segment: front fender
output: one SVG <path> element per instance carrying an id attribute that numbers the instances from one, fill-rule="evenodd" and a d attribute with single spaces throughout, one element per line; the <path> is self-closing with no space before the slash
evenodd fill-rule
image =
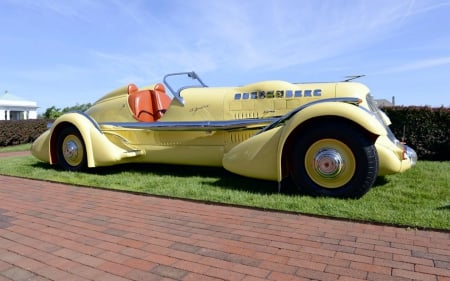
<path id="1" fill-rule="evenodd" d="M 369 132 L 375 135 L 387 135 L 387 131 L 385 127 L 372 112 L 362 107 L 343 102 L 325 102 L 323 103 L 317 103 L 306 107 L 298 112 L 285 122 L 282 135 L 281 144 L 284 144 L 285 139 L 290 135 L 292 131 L 302 124 L 309 120 L 322 117 L 331 117 L 344 118 L 357 124 Z"/>
<path id="2" fill-rule="evenodd" d="M 286 143 L 293 134 L 308 134 L 307 129 L 310 125 L 314 127 L 314 121 L 324 117 L 345 119 L 357 124 L 375 136 L 386 135 L 387 133 L 386 129 L 370 111 L 355 105 L 341 102 L 323 102 L 304 107 L 289 118 L 275 126 L 268 125 L 269 130 L 263 129 L 262 132 L 252 137 L 236 146 L 224 155 L 223 162 L 224 168 L 232 172 L 242 175 L 255 178 L 271 180 L 275 180 L 279 182 L 283 179 L 283 168 L 282 161 L 283 153 L 289 153 Z M 302 126 L 302 125 L 308 124 L 308 126 Z"/>
<path id="3" fill-rule="evenodd" d="M 387 136 L 387 131 L 385 127 L 372 112 L 363 107 L 349 103 L 341 102 L 324 102 L 322 103 L 317 103 L 306 107 L 298 112 L 288 120 L 286 121 L 280 136 L 280 140 L 277 150 L 277 180 L 280 182 L 284 177 L 281 164 L 282 162 L 283 153 L 289 153 L 289 151 L 285 151 L 287 142 L 291 136 L 304 133 L 307 134 L 307 130 L 309 126 L 314 126 L 315 121 L 323 120 L 324 117 L 328 120 L 335 118 L 345 119 L 357 125 L 367 132 L 375 136 Z M 297 131 L 299 127 L 301 131 Z M 309 124 L 306 126 L 302 125 Z"/>
<path id="4" fill-rule="evenodd" d="M 277 180 L 277 167 L 279 162 L 277 159 L 277 149 L 282 128 L 278 127 L 271 130 L 266 131 L 256 135 L 237 145 L 224 155 L 222 162 L 223 167 L 227 170 L 237 174 L 249 177 L 268 180 Z"/>

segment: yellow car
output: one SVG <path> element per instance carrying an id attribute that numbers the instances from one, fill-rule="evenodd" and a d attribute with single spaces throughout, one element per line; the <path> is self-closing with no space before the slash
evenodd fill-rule
<path id="1" fill-rule="evenodd" d="M 139 88 L 133 83 L 106 94 L 85 112 L 73 112 L 62 115 L 33 144 L 31 150 L 33 155 L 44 162 L 61 165 L 65 170 L 78 171 L 88 168 L 126 163 L 153 163 L 216 166 L 247 177 L 277 181 L 280 190 L 291 187 L 309 195 L 348 198 L 359 198 L 371 188 L 377 176 L 401 172 L 412 167 L 418 159 L 414 150 L 397 140 L 389 128 L 390 120 L 377 106 L 365 85 L 350 81 L 327 83 L 291 83 L 283 81 L 265 81 L 237 87 L 207 87 L 195 72 L 182 72 L 165 75 L 162 82 Z"/>

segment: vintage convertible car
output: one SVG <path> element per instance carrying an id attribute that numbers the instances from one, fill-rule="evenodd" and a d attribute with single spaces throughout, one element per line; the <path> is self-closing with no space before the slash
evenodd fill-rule
<path id="1" fill-rule="evenodd" d="M 154 163 L 217 166 L 247 177 L 277 181 L 280 190 L 292 187 L 309 195 L 348 198 L 359 198 L 370 189 L 377 176 L 401 172 L 413 166 L 418 161 L 415 151 L 398 140 L 389 129 L 390 119 L 377 107 L 367 87 L 350 79 L 342 82 L 324 83 L 291 83 L 283 81 L 265 81 L 238 87 L 207 87 L 195 72 L 185 72 L 165 75 L 163 82 L 140 88 L 133 83 L 106 94 L 85 112 L 73 112 L 62 115 L 33 144 L 31 150 L 35 157 L 51 164 L 59 164 L 66 170 L 77 171 L 90 167 L 106 166 L 122 163 Z"/>

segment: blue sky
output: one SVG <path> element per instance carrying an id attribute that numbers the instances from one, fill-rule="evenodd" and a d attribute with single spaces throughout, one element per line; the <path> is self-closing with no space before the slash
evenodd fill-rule
<path id="1" fill-rule="evenodd" d="M 54 105 L 59 108 L 93 102 L 107 92 L 131 82 L 141 86 L 159 82 L 166 73 L 195 70 L 209 86 L 243 85 L 263 80 L 276 79 L 294 82 L 317 81 L 340 81 L 347 75 L 366 74 L 360 81 L 368 85 L 376 99 L 390 99 L 394 96 L 398 105 L 411 105 L 450 106 L 450 1 L 378 0 L 308 0 L 160 0 L 1 0 L 0 5 L 0 92 L 7 91 L 12 94 L 39 102 L 39 113 Z"/>

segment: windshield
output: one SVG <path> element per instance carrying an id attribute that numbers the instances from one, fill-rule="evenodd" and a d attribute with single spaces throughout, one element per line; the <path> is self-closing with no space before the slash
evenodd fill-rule
<path id="1" fill-rule="evenodd" d="M 187 72 L 173 73 L 165 75 L 163 79 L 165 86 L 169 89 L 172 94 L 180 103 L 184 104 L 183 99 L 180 94 L 183 89 L 195 87 L 208 87 L 200 78 L 196 73 L 192 71 L 193 72 Z"/>

